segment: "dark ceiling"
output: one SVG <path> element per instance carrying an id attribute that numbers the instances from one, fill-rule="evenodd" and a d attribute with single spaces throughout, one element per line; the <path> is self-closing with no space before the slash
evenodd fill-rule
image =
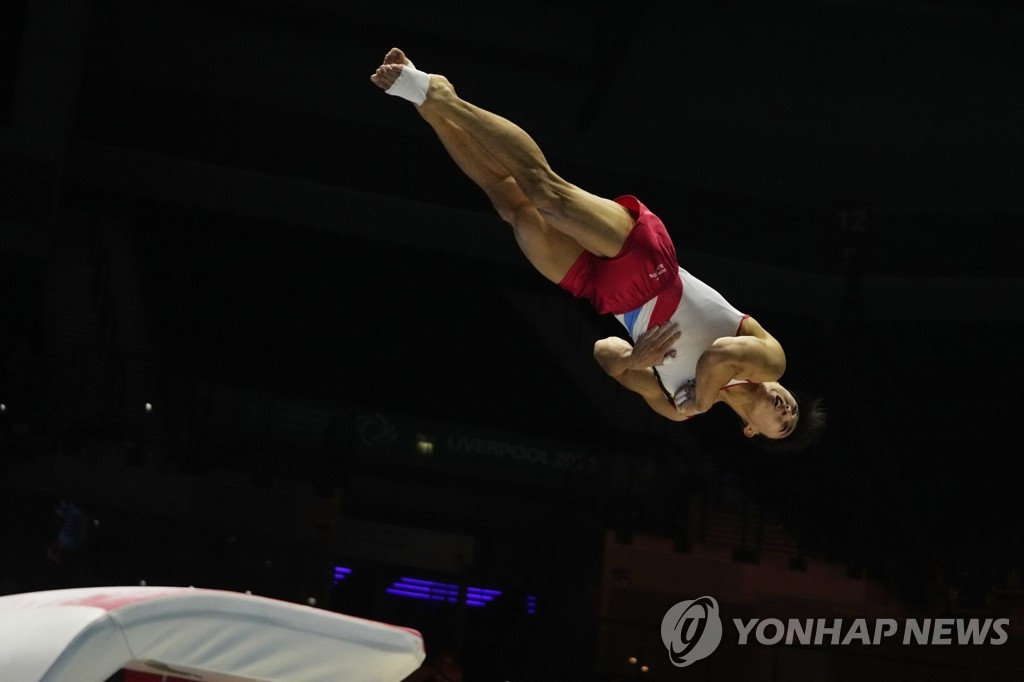
<path id="1" fill-rule="evenodd" d="M 363 185 L 386 192 L 390 168 L 411 164 L 387 140 L 424 137 L 426 128 L 401 103 L 382 96 L 366 80 L 388 46 L 402 45 L 422 69 L 448 74 L 464 97 L 516 120 L 535 135 L 554 161 L 625 177 L 650 178 L 818 209 L 844 199 L 864 199 L 881 212 L 1021 212 L 1024 178 L 1024 93 L 1018 83 L 1024 59 L 1024 14 L 1011 3 L 893 2 L 757 2 L 687 3 L 668 8 L 644 2 L 625 12 L 607 12 L 588 2 L 518 3 L 487 7 L 474 3 L 330 3 L 307 0 L 250 2 L 169 0 L 142 4 L 116 0 L 97 0 L 90 27 L 80 118 L 80 134 L 138 146 L 173 145 L 175 153 Z M 415 182 L 428 174 L 419 168 L 402 182 Z"/>
<path id="2" fill-rule="evenodd" d="M 22 50 L 3 59 L 11 122 L 0 139 L 0 151 L 55 163 L 82 141 L 164 155 L 486 212 L 484 198 L 455 170 L 410 106 L 381 94 L 367 79 L 388 47 L 399 44 L 425 70 L 447 74 L 466 98 L 517 121 L 537 138 L 558 172 L 598 194 L 639 194 L 675 224 L 690 210 L 720 215 L 741 227 L 737 235 L 716 236 L 714 226 L 693 238 L 688 247 L 800 267 L 814 252 L 800 252 L 786 263 L 787 251 L 748 223 L 774 212 L 788 237 L 820 233 L 836 201 L 870 205 L 883 253 L 914 254 L 924 239 L 932 253 L 920 263 L 946 262 L 944 275 L 962 263 L 970 274 L 1009 274 L 1016 264 L 984 243 L 1021 224 L 1024 207 L 1024 91 L 1018 85 L 1024 58 L 1024 12 L 1016 2 L 911 2 L 859 0 L 635 4 L 625 11 L 574 1 L 482 5 L 470 2 L 331 3 L 320 0 L 161 0 L 141 4 L 124 0 L 92 0 L 56 9 L 24 0 L 8 6 L 9 27 L 22 24 Z M 961 240 L 965 224 L 978 241 Z"/>

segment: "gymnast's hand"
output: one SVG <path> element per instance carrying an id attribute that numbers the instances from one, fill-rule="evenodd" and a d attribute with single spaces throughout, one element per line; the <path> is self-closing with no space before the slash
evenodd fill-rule
<path id="1" fill-rule="evenodd" d="M 675 357 L 676 353 L 671 347 L 681 336 L 677 323 L 671 322 L 664 325 L 651 327 L 644 331 L 636 340 L 631 353 L 631 361 L 634 367 L 638 369 L 658 366 L 668 363 Z"/>

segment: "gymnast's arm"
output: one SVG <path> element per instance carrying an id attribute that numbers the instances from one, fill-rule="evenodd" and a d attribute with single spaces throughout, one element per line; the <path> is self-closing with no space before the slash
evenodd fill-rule
<path id="1" fill-rule="evenodd" d="M 611 337 L 597 341 L 594 348 L 595 358 L 604 371 L 626 388 L 640 395 L 655 412 L 675 421 L 681 421 L 686 419 L 665 396 L 654 373 L 653 365 L 661 364 L 672 343 L 678 338 L 679 334 L 674 327 L 670 329 L 664 327 L 661 335 L 657 335 L 657 330 L 650 330 L 656 333 L 647 339 L 642 334 L 635 347 L 619 337 Z"/>
<path id="2" fill-rule="evenodd" d="M 684 405 L 683 412 L 689 414 L 698 414 L 707 411 L 718 399 L 719 391 L 731 381 L 737 379 L 760 383 L 778 380 L 784 372 L 786 365 L 785 355 L 780 343 L 766 331 L 752 318 L 747 318 L 744 322 L 741 335 L 717 339 L 701 356 L 697 364 L 696 385 L 696 397 L 691 407 Z"/>

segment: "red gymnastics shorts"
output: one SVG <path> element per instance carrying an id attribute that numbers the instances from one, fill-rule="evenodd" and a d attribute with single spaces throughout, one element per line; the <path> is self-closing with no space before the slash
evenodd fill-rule
<path id="1" fill-rule="evenodd" d="M 587 251 L 583 252 L 558 285 L 576 296 L 590 301 L 599 313 L 624 314 L 636 309 L 668 288 L 678 285 L 680 295 L 681 286 L 675 249 L 662 221 L 633 196 L 618 197 L 615 202 L 639 214 L 619 253 L 613 258 L 601 257 Z"/>

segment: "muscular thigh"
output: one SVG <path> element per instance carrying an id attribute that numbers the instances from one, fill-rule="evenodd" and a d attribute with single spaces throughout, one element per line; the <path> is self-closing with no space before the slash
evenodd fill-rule
<path id="1" fill-rule="evenodd" d="M 534 267 L 548 279 L 557 284 L 563 280 L 565 276 L 584 250 L 580 244 L 562 232 L 552 227 L 532 204 L 524 204 L 516 214 L 512 226 L 517 243 L 524 254 Z"/>
<path id="2" fill-rule="evenodd" d="M 524 174 L 522 190 L 531 203 L 540 211 L 548 225 L 561 232 L 595 255 L 609 258 L 618 255 L 635 222 L 635 216 L 616 202 L 593 194 L 563 179 L 545 165 L 538 165 L 532 173 Z"/>
<path id="3" fill-rule="evenodd" d="M 564 217 L 554 226 L 573 238 L 589 251 L 596 255 L 609 258 L 618 255 L 626 239 L 633 227 L 636 217 L 626 208 L 612 200 L 597 196 L 571 184 Z"/>
<path id="4" fill-rule="evenodd" d="M 595 195 L 567 182 L 558 176 L 552 175 L 535 202 L 549 225 L 567 236 L 595 255 L 609 258 L 618 255 L 633 226 L 635 218 L 628 210 L 614 201 Z"/>
<path id="5" fill-rule="evenodd" d="M 559 283 L 583 251 L 583 247 L 571 237 L 553 227 L 544 216 L 526 196 L 515 181 L 510 177 L 487 188 L 487 193 L 499 215 L 511 225 L 518 245 L 531 264 L 544 276 L 555 283 Z"/>

